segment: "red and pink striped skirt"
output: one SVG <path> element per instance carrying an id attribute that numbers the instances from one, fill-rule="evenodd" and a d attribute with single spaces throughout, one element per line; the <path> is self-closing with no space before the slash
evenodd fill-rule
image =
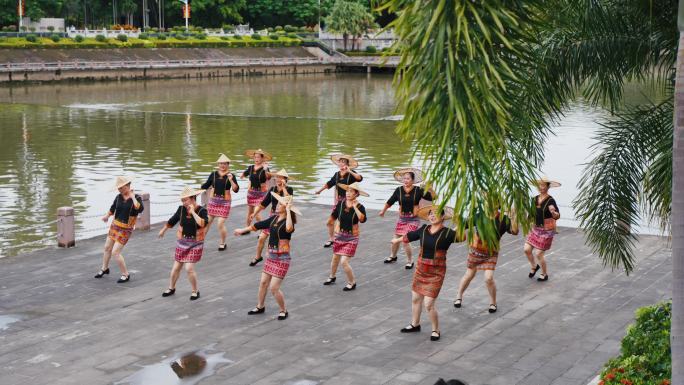
<path id="1" fill-rule="evenodd" d="M 417 230 L 420 226 L 420 219 L 416 216 L 412 214 L 405 214 L 401 213 L 399 218 L 396 224 L 395 229 L 395 234 L 400 235 L 405 235 L 409 232 Z"/>
<path id="2" fill-rule="evenodd" d="M 526 241 L 529 244 L 534 248 L 544 251 L 549 250 L 551 247 L 555 232 L 554 230 L 545 230 L 541 227 L 533 227 L 531 231 L 528 235 Z"/>
<path id="3" fill-rule="evenodd" d="M 359 237 L 355 236 L 350 233 L 341 231 L 335 234 L 333 246 L 333 253 L 336 255 L 352 257 L 354 256 L 359 242 Z"/>
<path id="4" fill-rule="evenodd" d="M 175 252 L 175 261 L 183 263 L 196 263 L 200 261 L 203 253 L 204 241 L 198 241 L 193 238 L 183 238 L 177 240 Z"/>
<path id="5" fill-rule="evenodd" d="M 259 206 L 266 195 L 268 191 L 263 191 L 259 190 L 249 189 L 247 193 L 247 202 L 249 206 Z"/>
<path id="6" fill-rule="evenodd" d="M 216 217 L 228 218 L 231 208 L 231 200 L 227 200 L 220 196 L 213 196 L 208 203 L 207 208 L 208 215 Z"/>
<path id="7" fill-rule="evenodd" d="M 283 279 L 286 275 L 289 269 L 291 260 L 290 253 L 279 253 L 273 252 L 273 250 L 269 248 L 269 253 L 264 265 L 263 272 L 277 278 Z"/>

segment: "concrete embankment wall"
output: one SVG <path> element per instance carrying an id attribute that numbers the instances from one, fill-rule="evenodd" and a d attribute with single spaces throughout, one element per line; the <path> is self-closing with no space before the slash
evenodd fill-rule
<path id="1" fill-rule="evenodd" d="M 319 73 L 336 71 L 336 66 L 329 64 L 282 65 L 256 64 L 240 66 L 194 66 L 167 68 L 150 68 L 149 62 L 186 61 L 203 60 L 224 61 L 251 59 L 282 59 L 303 58 L 314 59 L 318 56 L 314 49 L 299 47 L 279 47 L 277 48 L 175 48 L 153 49 L 148 48 L 136 49 L 40 49 L 31 50 L 0 49 L 0 66 L 9 63 L 65 63 L 112 62 L 114 68 L 100 69 L 55 69 L 43 71 L 22 71 L 0 72 L 0 82 L 84 80 L 111 80 L 173 78 L 198 78 L 215 77 Z M 140 61 L 140 68 L 116 68 L 116 62 L 135 62 Z"/>

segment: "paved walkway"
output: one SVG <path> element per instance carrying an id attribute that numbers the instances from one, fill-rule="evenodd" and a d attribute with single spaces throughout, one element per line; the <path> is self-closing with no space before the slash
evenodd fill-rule
<path id="1" fill-rule="evenodd" d="M 429 320 L 423 316 L 424 332 L 403 336 L 398 330 L 410 321 L 410 273 L 401 264 L 383 265 L 397 213 L 381 218 L 371 210 L 369 223 L 363 224 L 359 252 L 352 262 L 358 279 L 358 290 L 343 294 L 344 276 L 340 271 L 337 285 L 323 287 L 331 252 L 321 247 L 326 237 L 323 224 L 330 207 L 307 204 L 293 240 L 293 264 L 283 286 L 291 318 L 277 322 L 277 306 L 269 295 L 266 314 L 249 317 L 246 312 L 254 306 L 260 267 L 247 267 L 256 242 L 256 236 L 231 237 L 228 252 L 216 252 L 216 230 L 212 228 L 203 260 L 198 266 L 202 299 L 190 303 L 187 279 L 182 274 L 175 297 L 161 298 L 171 265 L 175 233 L 157 241 L 156 230 L 134 234 L 125 252 L 133 279 L 126 285 L 115 284 L 119 272 L 113 264 L 112 274 L 99 281 L 91 277 L 99 270 L 103 237 L 79 242 L 76 248 L 66 250 L 48 249 L 17 257 L 0 259 L 0 315 L 18 315 L 21 319 L 0 332 L 0 372 L 2 384 L 103 384 L 121 381 L 146 365 L 158 363 L 173 355 L 209 347 L 233 362 L 220 365 L 215 374 L 202 380 L 200 384 L 281 384 L 285 383 L 356 384 L 432 384 L 439 378 L 460 378 L 471 384 L 584 385 L 597 374 L 605 361 L 619 352 L 619 343 L 637 308 L 670 297 L 672 258 L 658 237 L 642 237 L 638 246 L 639 264 L 631 276 L 605 270 L 584 244 L 582 233 L 562 228 L 549 257 L 550 281 L 542 283 L 526 278 L 529 267 L 522 251 L 523 237 L 505 236 L 496 276 L 499 293 L 499 312 L 487 313 L 488 300 L 481 276 L 476 277 L 459 311 L 451 305 L 465 265 L 464 246 L 451 248 L 446 281 L 437 305 L 441 316 L 442 340 L 429 342 Z M 229 221 L 230 231 L 243 221 L 244 207 L 238 207 Z"/>

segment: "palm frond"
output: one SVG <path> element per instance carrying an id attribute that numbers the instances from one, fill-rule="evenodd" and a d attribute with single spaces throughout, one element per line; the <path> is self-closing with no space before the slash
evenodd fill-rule
<path id="1" fill-rule="evenodd" d="M 596 136 L 598 154 L 587 166 L 578 186 L 580 191 L 573 204 L 580 225 L 586 232 L 587 242 L 602 259 L 604 264 L 614 269 L 622 266 L 628 274 L 634 267 L 634 258 L 633 249 L 636 236 L 632 229 L 638 225 L 642 207 L 655 208 L 664 211 L 666 219 L 669 215 L 670 188 L 660 191 L 654 190 L 671 183 L 672 129 L 671 117 L 673 112 L 671 98 L 657 105 L 634 107 L 608 118 Z M 665 151 L 661 159 L 656 158 L 657 163 L 653 163 L 653 158 L 660 151 Z M 669 157 L 670 171 L 664 165 Z M 653 178 L 664 178 L 657 180 L 648 178 L 649 174 Z M 669 148 L 666 143 L 669 136 Z M 655 165 L 659 168 L 655 169 L 651 165 Z"/>

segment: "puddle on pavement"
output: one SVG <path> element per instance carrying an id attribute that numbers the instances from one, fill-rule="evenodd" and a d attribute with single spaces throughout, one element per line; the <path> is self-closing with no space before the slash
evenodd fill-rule
<path id="1" fill-rule="evenodd" d="M 143 368 L 130 376 L 114 384 L 145 385 L 151 384 L 160 385 L 193 385 L 205 378 L 212 376 L 215 372 L 219 365 L 234 362 L 223 357 L 225 353 L 221 352 L 217 353 L 208 353 L 209 347 L 202 350 L 175 355 L 160 362 L 155 364 L 143 366 Z"/>
<path id="2" fill-rule="evenodd" d="M 17 322 L 21 320 L 19 316 L 15 315 L 0 315 L 0 331 L 8 329 L 10 324 Z"/>

